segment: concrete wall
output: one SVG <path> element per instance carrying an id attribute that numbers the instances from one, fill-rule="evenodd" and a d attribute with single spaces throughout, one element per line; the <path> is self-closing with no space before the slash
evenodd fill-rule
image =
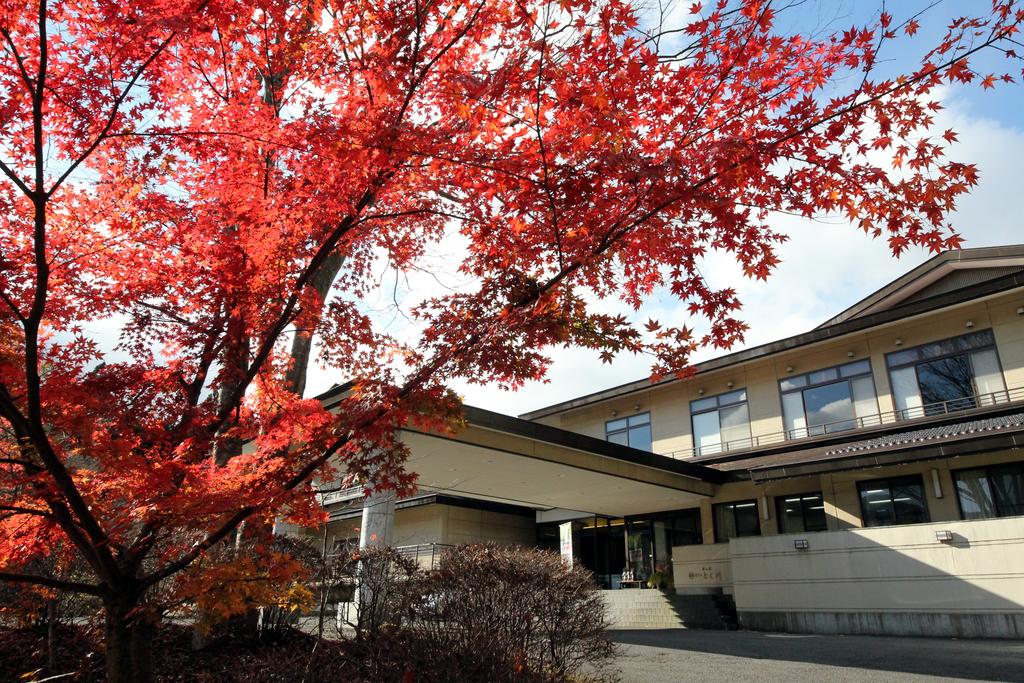
<path id="1" fill-rule="evenodd" d="M 717 584 L 734 595 L 742 626 L 753 629 L 825 633 L 847 633 L 971 637 L 1024 637 L 1024 517 L 988 520 L 958 521 L 817 533 L 733 539 L 728 545 L 728 569 L 719 549 L 703 558 L 721 578 L 704 582 L 704 588 Z M 700 587 L 702 578 L 687 581 L 679 572 L 701 564 L 691 548 L 678 548 L 680 560 L 676 564 L 676 587 Z M 936 540 L 936 531 L 951 531 L 954 541 L 945 544 Z M 795 550 L 793 541 L 798 538 L 807 539 L 809 550 Z"/>
<path id="2" fill-rule="evenodd" d="M 441 524 L 443 543 L 456 545 L 466 543 L 492 542 L 500 544 L 516 544 L 533 545 L 536 541 L 536 529 L 535 518 L 525 516 L 446 505 L 433 505 L 429 508 L 437 508 L 437 514 Z"/>
<path id="3" fill-rule="evenodd" d="M 443 507 L 435 505 L 425 505 L 410 508 L 400 509 L 395 512 L 395 520 L 391 543 L 397 546 L 414 545 L 443 542 L 443 530 L 440 516 L 436 508 Z M 328 528 L 328 547 L 334 547 L 335 542 L 347 539 L 358 541 L 361 522 L 360 516 L 329 523 Z"/>
<path id="4" fill-rule="evenodd" d="M 396 510 L 392 542 L 396 546 L 404 546 L 434 543 L 455 545 L 465 543 L 488 542 L 531 545 L 536 541 L 535 519 L 531 517 L 443 504 L 428 504 Z M 329 547 L 333 547 L 334 541 L 346 538 L 358 538 L 360 517 L 331 523 L 328 528 Z"/>
<path id="5" fill-rule="evenodd" d="M 682 595 L 712 593 L 719 592 L 732 593 L 733 578 L 729 543 L 674 547 L 672 552 L 673 560 L 673 579 L 676 593 Z"/>
<path id="6" fill-rule="evenodd" d="M 793 374 L 800 374 L 865 358 L 871 361 L 879 411 L 886 413 L 895 409 L 890 390 L 885 355 L 896 350 L 960 335 L 970 331 L 991 328 L 995 337 L 1007 388 L 1024 386 L 1024 317 L 1015 312 L 1022 302 L 1020 293 L 1012 292 L 987 300 L 971 302 L 860 332 L 699 375 L 691 379 L 637 392 L 630 395 L 543 418 L 542 422 L 597 438 L 604 438 L 605 421 L 646 411 L 651 411 L 654 452 L 683 458 L 693 446 L 689 402 L 702 396 L 713 396 L 734 389 L 747 388 L 751 432 L 754 437 L 779 437 L 784 428 L 777 381 Z M 973 322 L 973 328 L 966 328 L 967 321 Z"/>

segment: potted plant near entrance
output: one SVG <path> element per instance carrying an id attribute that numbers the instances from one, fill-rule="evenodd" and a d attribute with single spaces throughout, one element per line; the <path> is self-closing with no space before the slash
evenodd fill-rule
<path id="1" fill-rule="evenodd" d="M 665 564 L 657 564 L 653 573 L 647 578 L 647 587 L 653 589 L 658 589 L 670 592 L 673 588 L 673 579 L 669 567 Z"/>

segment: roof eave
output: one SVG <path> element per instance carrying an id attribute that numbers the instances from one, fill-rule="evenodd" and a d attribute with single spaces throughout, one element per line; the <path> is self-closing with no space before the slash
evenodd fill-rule
<path id="1" fill-rule="evenodd" d="M 709 360 L 693 366 L 696 374 L 710 372 L 741 363 L 766 357 L 803 346 L 835 338 L 949 306 L 1024 287 L 1024 271 L 997 278 L 923 299 L 899 305 L 887 310 L 850 319 L 786 338 Z M 632 393 L 680 381 L 676 378 L 669 378 L 656 382 L 645 380 L 635 381 L 521 414 L 520 419 L 533 420 L 625 396 Z"/>

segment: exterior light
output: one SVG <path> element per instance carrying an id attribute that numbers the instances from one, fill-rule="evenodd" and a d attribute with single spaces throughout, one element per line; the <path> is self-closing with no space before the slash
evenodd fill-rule
<path id="1" fill-rule="evenodd" d="M 965 322 L 965 327 L 969 329 L 974 327 L 975 325 L 974 321 L 969 320 Z"/>
<path id="2" fill-rule="evenodd" d="M 618 411 L 616 410 L 612 410 L 611 412 L 611 416 L 614 417 L 615 417 L 618 415 Z"/>
<path id="3" fill-rule="evenodd" d="M 940 476 L 938 469 L 933 468 L 931 471 L 931 475 L 934 493 L 937 499 L 941 499 L 943 495 Z"/>
<path id="4" fill-rule="evenodd" d="M 1024 315 L 1024 306 L 1023 306 L 1016 308 L 1016 313 L 1019 315 Z"/>
<path id="5" fill-rule="evenodd" d="M 728 382 L 727 383 L 727 387 L 731 389 L 734 387 L 734 382 L 730 381 Z"/>
<path id="6" fill-rule="evenodd" d="M 700 388 L 697 393 L 699 394 L 697 395 L 703 396 L 705 392 L 706 391 L 702 388 Z"/>
<path id="7" fill-rule="evenodd" d="M 943 543 L 947 543 L 953 541 L 953 535 L 951 531 L 947 530 L 937 530 L 935 534 L 936 541 Z"/>
<path id="8" fill-rule="evenodd" d="M 634 412 L 635 411 L 639 411 L 641 407 L 639 404 L 635 404 L 633 407 Z"/>
<path id="9" fill-rule="evenodd" d="M 807 539 L 794 539 L 794 548 L 797 550 L 809 550 L 809 543 Z"/>
<path id="10" fill-rule="evenodd" d="M 894 345 L 898 347 L 903 345 L 903 340 L 899 338 L 897 338 L 894 343 Z"/>
<path id="11" fill-rule="evenodd" d="M 792 373 L 794 371 L 794 367 L 792 365 L 788 365 L 786 368 L 786 372 L 788 373 Z"/>
<path id="12" fill-rule="evenodd" d="M 852 358 L 855 357 L 856 353 L 852 350 L 847 352 L 847 356 L 848 358 Z"/>

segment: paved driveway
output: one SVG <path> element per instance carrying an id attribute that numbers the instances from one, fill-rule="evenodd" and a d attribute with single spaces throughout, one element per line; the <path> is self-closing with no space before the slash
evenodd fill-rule
<path id="1" fill-rule="evenodd" d="M 620 666 L 623 683 L 677 683 L 685 681 L 725 681 L 732 683 L 747 681 L 783 681 L 787 683 L 837 681 L 930 681 L 955 679 L 981 681 L 1024 681 L 1024 641 L 966 640 L 855 636 L 827 636 L 694 630 L 612 632 L 614 640 L 621 644 Z"/>

